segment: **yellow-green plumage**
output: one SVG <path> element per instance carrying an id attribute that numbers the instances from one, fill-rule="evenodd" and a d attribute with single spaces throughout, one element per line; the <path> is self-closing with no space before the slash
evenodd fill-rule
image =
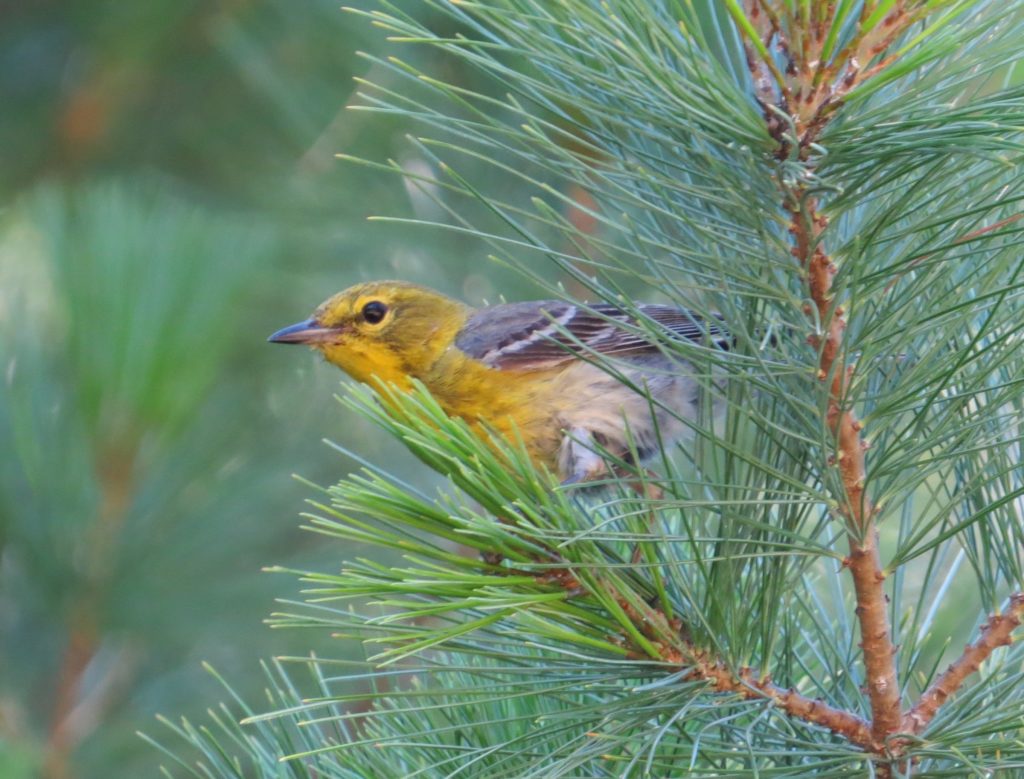
<path id="1" fill-rule="evenodd" d="M 508 304 L 477 310 L 432 290 L 405 282 L 381 281 L 357 285 L 331 297 L 318 307 L 311 318 L 271 336 L 274 341 L 310 344 L 322 352 L 325 358 L 361 382 L 390 384 L 407 391 L 413 378 L 422 382 L 448 414 L 522 440 L 532 458 L 568 480 L 579 481 L 599 477 L 605 469 L 603 460 L 592 450 L 595 443 L 618 456 L 628 457 L 631 441 L 643 455 L 656 449 L 658 434 L 666 443 L 678 438 L 684 427 L 677 417 L 692 418 L 697 388 L 685 365 L 668 358 L 632 326 L 630 318 L 613 307 L 583 309 L 560 301 Z M 707 335 L 699 319 L 679 309 L 650 305 L 651 316 L 674 334 L 695 339 Z M 616 354 L 618 370 L 629 383 L 646 389 L 655 402 L 654 413 L 648 397 L 580 356 L 589 351 Z"/>

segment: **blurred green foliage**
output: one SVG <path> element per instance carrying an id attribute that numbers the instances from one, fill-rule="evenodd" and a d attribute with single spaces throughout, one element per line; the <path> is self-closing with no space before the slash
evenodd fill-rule
<path id="1" fill-rule="evenodd" d="M 745 682 L 769 671 L 775 684 L 864 715 L 866 685 L 883 686 L 863 668 L 857 632 L 855 597 L 842 560 L 843 533 L 860 539 L 864 522 L 852 523 L 828 421 L 836 393 L 802 335 L 820 328 L 793 257 L 803 221 L 780 217 L 780 194 L 830 218 L 822 239 L 839 264 L 829 293 L 847 309 L 842 360 L 851 360 L 850 393 L 870 444 L 864 488 L 879 513 L 887 597 L 898 648 L 898 684 L 909 704 L 973 636 L 1010 589 L 1021 590 L 1019 456 L 1019 251 L 1019 213 L 1020 91 L 986 95 L 981 82 L 1007 79 L 1021 40 L 1019 15 L 992 1 L 956 3 L 893 45 L 907 56 L 869 73 L 822 129 L 820 148 L 795 137 L 792 157 L 779 161 L 753 94 L 736 18 L 741 4 L 515 0 L 483 4 L 429 2 L 464 23 L 468 39 L 435 25 L 421 26 L 393 6 L 373 19 L 396 37 L 375 68 L 366 101 L 391 119 L 403 114 L 432 126 L 413 146 L 438 174 L 441 214 L 489 242 L 511 265 L 544 251 L 570 268 L 595 271 L 579 284 L 609 299 L 626 283 L 719 313 L 739 345 L 717 364 L 728 376 L 728 416 L 721 435 L 709 425 L 678 454 L 694 468 L 670 476 L 660 516 L 671 530 L 653 543 L 629 494 L 602 503 L 599 519 L 583 501 L 570 507 L 509 470 L 426 399 L 408 414 L 380 411 L 368 394 L 355 404 L 465 491 L 436 501 L 381 473 L 343 479 L 314 510 L 309 523 L 346 546 L 369 541 L 408 553 L 400 565 L 353 559 L 340 575 L 309 572 L 308 608 L 283 613 L 280 626 L 318 628 L 364 639 L 371 662 L 299 658 L 270 670 L 267 696 L 196 721 L 171 722 L 177 740 L 205 753 L 193 771 L 167 740 L 166 758 L 186 775 L 201 777 L 279 776 L 853 776 L 869 772 L 862 754 L 770 706 L 727 696 L 699 697 L 687 664 L 715 658 Z M 986 776 L 1020 766 L 1020 642 L 993 655 L 912 746 L 914 776 Z M 790 41 L 827 37 L 839 52 L 864 26 L 894 24 L 883 1 L 865 22 L 866 4 L 827 4 L 832 21 Z M 432 46 L 502 80 L 501 95 L 465 88 L 465 73 L 401 60 Z M 748 371 L 737 359 L 744 342 L 763 341 L 765 321 L 782 324 L 770 357 Z M 499 555 L 507 579 L 472 555 L 454 556 L 446 545 L 453 537 Z M 561 211 L 574 186 L 595 193 L 591 222 Z M 493 232 L 458 206 L 476 198 L 506 221 Z M 290 688 L 307 671 L 320 682 L 312 696 Z M 492 160 L 491 171 L 462 176 L 464 163 Z M 516 180 L 534 187 L 527 206 Z M 552 566 L 571 573 L 569 583 L 552 576 Z M 631 544 L 649 551 L 637 566 Z M 380 685 L 361 696 L 368 674 Z M 647 656 L 669 661 L 644 668 Z"/>
<path id="2" fill-rule="evenodd" d="M 0 163 L 0 777 L 76 778 L 153 775 L 157 758 L 133 733 L 156 713 L 199 713 L 220 695 L 199 668 L 206 659 L 228 674 L 273 653 L 307 652 L 326 636 L 269 631 L 262 623 L 276 595 L 295 585 L 259 571 L 270 564 L 337 565 L 317 558 L 317 539 L 298 532 L 296 515 L 310 490 L 289 478 L 292 471 L 324 484 L 335 481 L 351 465 L 319 440 L 359 440 L 360 451 L 373 450 L 376 435 L 331 400 L 340 376 L 301 350 L 267 346 L 266 334 L 303 316 L 325 296 L 360 279 L 394 276 L 424 282 L 470 299 L 525 294 L 513 273 L 489 266 L 481 239 L 453 232 L 426 234 L 408 226 L 367 223 L 369 214 L 438 219 L 437 206 L 408 180 L 337 161 L 336 152 L 395 162 L 406 170 L 430 170 L 409 140 L 409 118 L 345 111 L 356 98 L 358 75 L 387 84 L 388 74 L 356 51 L 380 52 L 384 41 L 367 22 L 324 0 L 150 0 L 144 3 L 44 0 L 6 6 L 0 34 L 0 142 L 7 151 Z M 394 442 L 379 443 L 397 470 L 428 478 Z"/>

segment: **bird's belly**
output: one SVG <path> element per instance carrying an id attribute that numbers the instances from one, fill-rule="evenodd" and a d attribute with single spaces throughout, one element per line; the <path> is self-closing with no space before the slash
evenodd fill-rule
<path id="1" fill-rule="evenodd" d="M 474 390 L 458 398 L 440 388 L 435 394 L 448 413 L 459 416 L 483 432 L 486 427 L 497 431 L 513 442 L 521 441 L 533 460 L 556 472 L 562 478 L 578 477 L 578 466 L 569 461 L 581 453 L 577 441 L 585 448 L 593 442 L 618 457 L 628 458 L 634 448 L 642 461 L 658 452 L 659 440 L 668 445 L 678 439 L 686 429 L 682 419 L 695 417 L 698 385 L 681 367 L 660 355 L 650 355 L 641 360 L 617 363 L 628 383 L 647 392 L 637 390 L 602 369 L 578 360 L 549 371 L 514 372 L 489 370 L 473 380 Z M 590 454 L 590 461 L 602 462 L 598 456 Z"/>
<path id="2" fill-rule="evenodd" d="M 565 393 L 569 401 L 560 413 L 561 425 L 582 446 L 567 442 L 559 453 L 559 470 L 570 476 L 579 476 L 580 465 L 571 463 L 591 441 L 620 459 L 645 461 L 657 454 L 661 445 L 671 445 L 686 432 L 686 421 L 697 416 L 698 385 L 684 367 L 673 363 L 660 355 L 652 355 L 639 362 L 621 362 L 622 380 L 592 365 L 581 364 L 570 369 L 566 385 L 576 388 Z M 590 456 L 591 467 L 598 465 L 594 456 Z"/>

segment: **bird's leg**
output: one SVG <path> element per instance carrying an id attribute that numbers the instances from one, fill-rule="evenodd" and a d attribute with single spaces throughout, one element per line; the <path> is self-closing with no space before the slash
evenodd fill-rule
<path id="1" fill-rule="evenodd" d="M 580 484 L 595 481 L 610 474 L 607 464 L 594 448 L 594 434 L 585 428 L 576 427 L 567 430 L 559 451 L 558 460 L 559 471 L 563 476 L 562 485 Z"/>

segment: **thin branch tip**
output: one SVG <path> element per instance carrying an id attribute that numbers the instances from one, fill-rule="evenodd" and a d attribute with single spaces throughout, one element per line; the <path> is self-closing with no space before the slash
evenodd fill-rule
<path id="1" fill-rule="evenodd" d="M 1013 633 L 1024 621 L 1024 592 L 1017 592 L 1010 596 L 1008 609 L 1003 613 L 991 615 L 979 630 L 979 639 L 965 647 L 963 653 L 933 682 L 903 719 L 902 728 L 905 732 L 919 734 L 927 727 L 945 701 L 961 688 L 968 677 L 977 672 L 981 665 L 996 649 L 1013 644 Z"/>

